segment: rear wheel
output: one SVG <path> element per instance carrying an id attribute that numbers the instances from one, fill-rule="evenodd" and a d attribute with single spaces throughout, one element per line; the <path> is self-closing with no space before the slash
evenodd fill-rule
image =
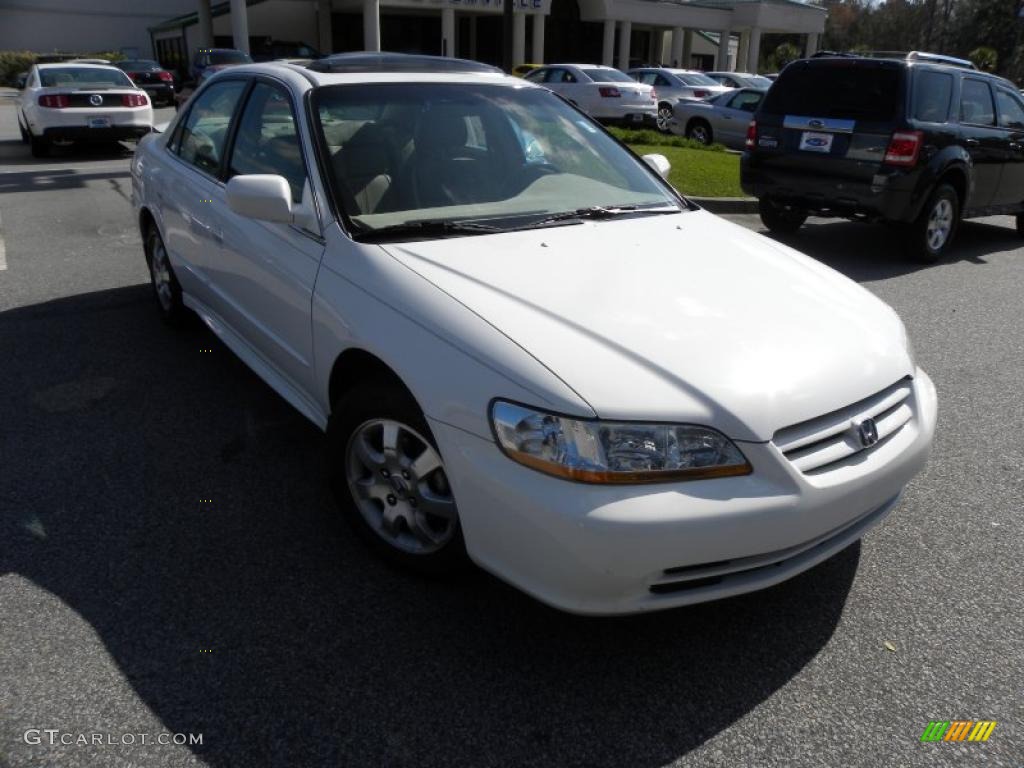
<path id="1" fill-rule="evenodd" d="M 937 263 L 947 254 L 956 234 L 959 223 L 959 198 L 954 188 L 947 184 L 940 184 L 932 194 L 917 220 L 907 227 L 905 234 L 905 245 L 908 256 L 922 263 L 931 264 Z"/>
<path id="2" fill-rule="evenodd" d="M 659 106 L 656 120 L 658 130 L 664 133 L 670 133 L 670 123 L 673 117 L 673 110 L 671 105 L 667 103 L 661 103 Z"/>
<path id="3" fill-rule="evenodd" d="M 689 125 L 686 133 L 687 137 L 702 144 L 707 145 L 711 144 L 713 140 L 713 134 L 710 126 L 705 120 L 694 120 Z"/>
<path id="4" fill-rule="evenodd" d="M 150 270 L 151 282 L 162 320 L 169 325 L 178 326 L 183 324 L 187 316 L 187 309 L 183 303 L 182 291 L 171 266 L 167 252 L 155 224 L 148 228 L 145 245 L 147 262 Z"/>
<path id="5" fill-rule="evenodd" d="M 799 230 L 806 220 L 808 215 L 806 210 L 796 206 L 788 205 L 774 201 L 769 198 L 761 198 L 759 202 L 759 211 L 762 222 L 769 231 L 781 234 L 792 234 Z"/>
<path id="6" fill-rule="evenodd" d="M 30 138 L 28 133 L 22 124 L 19 116 L 18 121 L 18 126 L 22 143 L 28 144 Z"/>
<path id="7" fill-rule="evenodd" d="M 465 552 L 455 500 L 442 459 L 421 410 L 403 388 L 384 378 L 359 384 L 336 404 L 328 429 L 329 457 L 334 491 L 343 516 L 382 557 L 396 565 L 424 573 L 445 573 L 456 569 L 465 563 Z"/>

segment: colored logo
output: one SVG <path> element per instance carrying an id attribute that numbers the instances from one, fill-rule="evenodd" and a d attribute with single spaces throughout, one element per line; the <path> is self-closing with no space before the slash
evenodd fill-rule
<path id="1" fill-rule="evenodd" d="M 820 138 L 814 137 L 816 138 L 810 138 L 805 141 L 807 146 L 818 147 L 824 147 L 828 143 L 826 139 Z"/>
<path id="2" fill-rule="evenodd" d="M 960 742 L 964 741 L 975 742 L 987 741 L 991 735 L 997 723 L 996 721 L 930 721 L 920 737 L 920 742 Z"/>

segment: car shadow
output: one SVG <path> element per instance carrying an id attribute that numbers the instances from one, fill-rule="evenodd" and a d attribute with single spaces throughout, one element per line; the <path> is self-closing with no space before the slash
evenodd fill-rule
<path id="1" fill-rule="evenodd" d="M 134 144 L 130 142 L 100 142 L 76 143 L 65 146 L 51 145 L 49 155 L 39 159 L 32 155 L 28 144 L 22 142 L 17 138 L 0 140 L 0 163 L 6 168 L 15 170 L 19 167 L 30 167 L 48 166 L 61 167 L 70 162 L 83 163 L 131 158 L 134 153 Z"/>
<path id="2" fill-rule="evenodd" d="M 1019 249 L 1024 242 L 1017 233 L 1011 216 L 990 219 L 963 221 L 949 255 L 937 265 L 928 265 L 913 261 L 904 254 L 898 231 L 885 225 L 811 218 L 796 234 L 783 236 L 768 233 L 765 228 L 758 231 L 808 255 L 857 281 L 868 281 L 886 279 L 959 262 L 986 265 L 990 256 Z"/>
<path id="3" fill-rule="evenodd" d="M 147 285 L 75 296 L 0 313 L 0 359 L 17 361 L 16 374 L 0 378 L 0 461 L 6 480 L 0 499 L 0 572 L 15 573 L 56 596 L 92 627 L 140 700 L 174 733 L 203 733 L 203 744 L 189 748 L 210 765 L 663 765 L 680 757 L 734 723 L 799 673 L 824 648 L 836 628 L 859 563 L 859 544 L 784 584 L 747 596 L 657 614 L 615 619 L 585 619 L 553 611 L 474 568 L 447 580 L 424 580 L 391 569 L 374 558 L 337 520 L 325 480 L 321 436 L 197 323 L 180 333 L 159 323 Z M 22 711 L 7 718 L 17 731 L 66 716 L 66 712 Z M 112 733 L 129 724 L 109 723 Z"/>

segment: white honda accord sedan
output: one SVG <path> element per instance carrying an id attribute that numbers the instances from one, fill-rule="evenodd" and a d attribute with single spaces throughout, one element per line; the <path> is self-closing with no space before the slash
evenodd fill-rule
<path id="1" fill-rule="evenodd" d="M 172 325 L 191 311 L 277 392 L 328 435 L 331 470 L 341 513 L 383 557 L 424 572 L 450 569 L 469 559 L 548 604 L 577 613 L 612 614 L 656 610 L 764 588 L 802 572 L 851 544 L 887 515 L 927 458 L 936 422 L 936 390 L 915 360 L 903 324 L 891 308 L 855 283 L 807 257 L 687 203 L 663 180 L 664 158 L 638 159 L 589 118 L 550 91 L 472 63 L 432 58 L 358 54 L 330 57 L 305 68 L 281 63 L 225 69 L 200 88 L 165 133 L 143 139 L 132 165 L 134 203 L 160 313 Z"/>

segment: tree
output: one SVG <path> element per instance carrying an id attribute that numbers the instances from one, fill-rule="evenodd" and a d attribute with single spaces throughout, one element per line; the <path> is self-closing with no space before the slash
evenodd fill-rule
<path id="1" fill-rule="evenodd" d="M 969 59 L 981 70 L 991 72 L 995 71 L 998 58 L 997 53 L 993 48 L 986 46 L 980 46 L 972 50 L 968 55 Z"/>
<path id="2" fill-rule="evenodd" d="M 774 51 L 768 58 L 768 67 L 770 71 L 781 71 L 785 66 L 791 62 L 801 58 L 802 54 L 801 50 L 794 44 L 790 42 L 785 42 L 776 47 Z"/>

